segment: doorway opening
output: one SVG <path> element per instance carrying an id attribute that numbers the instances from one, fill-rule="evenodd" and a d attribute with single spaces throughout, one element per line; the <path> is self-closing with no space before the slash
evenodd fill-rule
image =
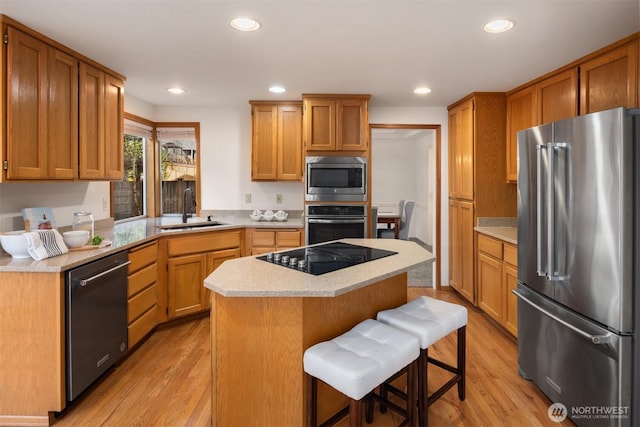
<path id="1" fill-rule="evenodd" d="M 370 124 L 371 157 L 370 161 L 371 193 L 371 203 L 381 210 L 396 211 L 399 199 L 414 200 L 415 204 L 409 236 L 411 240 L 416 239 L 435 255 L 434 270 L 432 280 L 434 289 L 440 289 L 441 266 L 440 261 L 440 196 L 441 168 L 440 159 L 441 125 L 394 124 Z"/>

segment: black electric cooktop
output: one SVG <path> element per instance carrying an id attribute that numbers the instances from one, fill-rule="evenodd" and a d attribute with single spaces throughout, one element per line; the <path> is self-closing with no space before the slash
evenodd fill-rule
<path id="1" fill-rule="evenodd" d="M 301 271 L 315 275 L 319 275 L 381 258 L 397 254 L 397 252 L 360 246 L 341 242 L 332 242 L 314 246 L 301 248 L 283 252 L 271 253 L 257 257 L 258 259 L 285 267 Z"/>

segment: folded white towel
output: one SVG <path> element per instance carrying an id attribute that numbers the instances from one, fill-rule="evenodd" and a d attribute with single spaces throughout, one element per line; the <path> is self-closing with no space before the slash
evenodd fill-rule
<path id="1" fill-rule="evenodd" d="M 48 230 L 39 230 L 31 232 L 26 232 L 24 235 L 27 241 L 27 251 L 32 258 L 36 260 L 40 260 L 68 253 L 68 248 L 64 242 L 60 233 L 55 229 L 50 229 Z"/>

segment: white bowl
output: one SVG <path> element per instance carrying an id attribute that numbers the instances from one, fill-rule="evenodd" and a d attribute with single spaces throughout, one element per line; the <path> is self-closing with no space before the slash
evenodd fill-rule
<path id="1" fill-rule="evenodd" d="M 254 221 L 260 221 L 261 217 L 262 219 L 262 214 L 252 214 L 254 213 L 250 214 L 250 218 Z"/>
<path id="2" fill-rule="evenodd" d="M 264 216 L 262 216 L 265 221 L 271 221 L 274 217 L 273 213 L 272 212 L 269 216 L 266 212 L 265 214 L 262 215 Z"/>
<path id="3" fill-rule="evenodd" d="M 85 230 L 75 230 L 73 231 L 68 231 L 63 233 L 63 240 L 67 246 L 73 248 L 85 246 L 89 239 L 90 235 L 89 231 Z"/>
<path id="4" fill-rule="evenodd" d="M 288 217 L 288 213 L 282 211 L 278 211 L 275 215 L 275 219 L 278 221 L 285 221 Z"/>
<path id="5" fill-rule="evenodd" d="M 0 243 L 3 249 L 14 258 L 30 258 L 27 249 L 27 240 L 24 235 L 25 230 L 20 230 L 18 231 L 13 231 L 0 234 Z"/>

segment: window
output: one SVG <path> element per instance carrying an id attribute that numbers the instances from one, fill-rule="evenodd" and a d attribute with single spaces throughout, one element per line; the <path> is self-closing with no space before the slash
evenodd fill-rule
<path id="1" fill-rule="evenodd" d="M 200 197 L 199 186 L 199 123 L 156 123 L 125 113 L 124 134 L 124 177 L 122 181 L 113 182 L 111 186 L 111 197 L 112 215 L 115 221 L 139 217 L 182 214 L 185 189 L 190 188 L 194 195 L 195 207 L 199 206 Z M 195 213 L 198 209 L 191 209 Z"/>
<path id="2" fill-rule="evenodd" d="M 182 214 L 184 208 L 183 204 L 185 191 L 190 188 L 194 195 L 198 194 L 197 180 L 198 174 L 198 142 L 199 126 L 195 124 L 177 124 L 173 126 L 167 126 L 159 123 L 156 129 L 159 149 L 160 149 L 160 189 L 161 211 L 162 215 Z M 190 212 L 195 212 L 192 206 Z"/>
<path id="3" fill-rule="evenodd" d="M 147 190 L 145 185 L 147 150 L 148 144 L 152 143 L 153 128 L 149 125 L 125 118 L 124 131 L 124 176 L 122 181 L 114 182 L 112 186 L 112 202 L 114 221 L 147 215 L 146 194 Z"/>

